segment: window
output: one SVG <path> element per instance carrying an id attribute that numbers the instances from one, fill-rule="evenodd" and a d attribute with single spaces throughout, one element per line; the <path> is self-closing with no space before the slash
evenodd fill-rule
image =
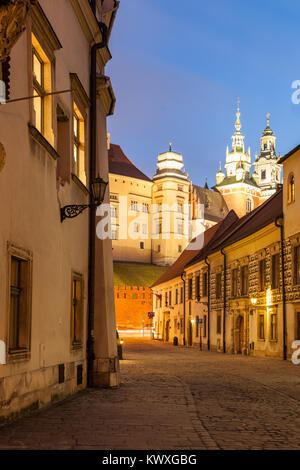
<path id="1" fill-rule="evenodd" d="M 207 297 L 208 293 L 208 273 L 206 272 L 205 271 L 202 275 L 202 295 L 203 297 Z"/>
<path id="2" fill-rule="evenodd" d="M 272 256 L 272 289 L 276 289 L 279 287 L 280 279 L 280 255 L 278 254 L 276 254 Z"/>
<path id="3" fill-rule="evenodd" d="M 9 333 L 9 353 L 27 352 L 30 348 L 30 319 L 31 315 L 30 308 L 30 293 L 29 288 L 30 264 L 29 260 L 22 259 L 15 256 L 11 256 L 10 263 L 10 310 Z"/>
<path id="4" fill-rule="evenodd" d="M 217 273 L 216 276 L 216 298 L 219 299 L 221 298 L 222 292 L 222 273 Z"/>
<path id="5" fill-rule="evenodd" d="M 265 339 L 265 319 L 264 314 L 259 314 L 258 319 L 258 338 L 262 340 Z"/>
<path id="6" fill-rule="evenodd" d="M 168 294 L 166 291 L 165 296 L 165 305 L 167 308 L 168 304 Z"/>
<path id="7" fill-rule="evenodd" d="M 140 249 L 143 250 L 144 250 L 144 242 L 140 242 Z"/>
<path id="8" fill-rule="evenodd" d="M 84 119 L 78 108 L 74 102 L 73 128 L 73 169 L 75 175 L 86 185 L 86 179 L 85 156 L 85 147 L 84 149 L 85 141 L 85 126 Z"/>
<path id="9" fill-rule="evenodd" d="M 183 203 L 178 203 L 177 206 L 177 212 L 181 214 L 183 214 Z"/>
<path id="10" fill-rule="evenodd" d="M 221 334 L 221 314 L 217 314 L 217 329 L 216 333 L 219 334 Z"/>
<path id="11" fill-rule="evenodd" d="M 138 202 L 136 201 L 131 201 L 130 208 L 130 210 L 134 212 L 138 212 Z"/>
<path id="12" fill-rule="evenodd" d="M 157 247 L 157 251 L 159 254 L 161 250 L 161 246 L 159 244 Z"/>
<path id="13" fill-rule="evenodd" d="M 149 211 L 149 205 L 145 203 L 143 203 L 142 206 L 142 212 L 144 213 L 148 213 Z"/>
<path id="14" fill-rule="evenodd" d="M 300 284 L 300 246 L 298 246 L 294 248 L 294 283 L 296 284 Z"/>
<path id="15" fill-rule="evenodd" d="M 117 208 L 113 206 L 111 206 L 111 217 L 113 218 L 117 218 Z"/>
<path id="16" fill-rule="evenodd" d="M 188 280 L 188 292 L 189 300 L 193 299 L 192 298 L 193 290 L 193 280 L 194 279 L 190 278 Z"/>
<path id="17" fill-rule="evenodd" d="M 290 174 L 288 178 L 288 203 L 292 203 L 295 202 L 295 179 L 293 174 Z"/>
<path id="18" fill-rule="evenodd" d="M 270 317 L 270 339 L 273 340 L 277 340 L 277 314 L 271 314 Z"/>
<path id="19" fill-rule="evenodd" d="M 266 284 L 266 261 L 267 260 L 263 259 L 259 261 L 259 288 L 261 292 L 265 290 Z"/>
<path id="20" fill-rule="evenodd" d="M 207 336 L 207 315 L 204 315 L 203 322 L 203 337 L 206 338 Z"/>
<path id="21" fill-rule="evenodd" d="M 176 289 L 175 294 L 175 303 L 177 306 L 178 302 L 178 289 Z"/>
<path id="22" fill-rule="evenodd" d="M 142 224 L 142 231 L 143 235 L 147 235 L 147 224 Z"/>
<path id="23" fill-rule="evenodd" d="M 183 233 L 183 224 L 182 222 L 178 222 L 177 225 L 177 233 L 180 235 L 184 234 Z"/>
<path id="24" fill-rule="evenodd" d="M 261 180 L 265 180 L 266 178 L 266 170 L 262 170 L 261 173 Z"/>
<path id="25" fill-rule="evenodd" d="M 300 340 L 300 312 L 296 312 L 296 338 L 294 339 L 299 340 Z"/>
<path id="26" fill-rule="evenodd" d="M 184 189 L 183 185 L 178 185 L 178 191 L 183 191 Z"/>
<path id="27" fill-rule="evenodd" d="M 83 343 L 83 281 L 81 275 L 73 275 L 72 284 L 72 305 L 71 328 L 71 343 L 74 348 L 81 347 Z"/>
<path id="28" fill-rule="evenodd" d="M 246 213 L 247 213 L 251 212 L 253 208 L 253 204 L 251 199 L 248 198 L 246 201 Z"/>
<path id="29" fill-rule="evenodd" d="M 172 293 L 170 290 L 169 295 L 169 304 L 171 307 L 172 303 Z"/>
<path id="30" fill-rule="evenodd" d="M 135 234 L 136 233 L 140 232 L 139 231 L 139 224 L 135 222 L 133 226 Z"/>
<path id="31" fill-rule="evenodd" d="M 181 287 L 180 292 L 180 303 L 183 303 L 184 295 L 184 291 L 183 287 Z"/>
<path id="32" fill-rule="evenodd" d="M 248 266 L 242 266 L 241 271 L 241 295 L 243 296 L 248 295 L 249 285 L 249 270 Z"/>
<path id="33" fill-rule="evenodd" d="M 198 276 L 200 275 L 196 276 L 195 282 L 196 294 L 196 299 L 199 299 L 200 297 L 200 276 Z"/>
<path id="34" fill-rule="evenodd" d="M 45 65 L 42 59 L 34 47 L 33 46 L 32 53 L 33 79 L 33 93 L 37 98 L 33 98 L 33 103 L 35 114 L 35 127 L 42 133 L 44 133 L 44 97 L 46 92 L 44 87 L 45 77 Z"/>
<path id="35" fill-rule="evenodd" d="M 232 297 L 236 297 L 238 293 L 238 269 L 236 268 L 232 270 L 231 281 L 231 293 Z"/>
<path id="36" fill-rule="evenodd" d="M 182 251 L 182 246 L 180 245 L 178 245 L 178 253 L 181 253 Z"/>

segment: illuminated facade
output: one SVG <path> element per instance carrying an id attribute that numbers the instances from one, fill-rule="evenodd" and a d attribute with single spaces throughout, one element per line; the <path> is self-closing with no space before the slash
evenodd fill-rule
<path id="1" fill-rule="evenodd" d="M 267 115 L 267 126 L 264 131 L 260 140 L 260 156 L 256 154 L 253 173 L 251 173 L 252 164 L 251 159 L 250 147 L 245 151 L 244 136 L 241 131 L 240 111 L 239 104 L 236 115 L 235 132 L 232 138 L 232 149 L 226 148 L 225 174 L 222 170 L 221 164 L 218 172 L 216 175 L 216 183 L 215 187 L 223 196 L 228 206 L 229 210 L 233 209 L 240 217 L 254 209 L 260 205 L 276 191 L 277 186 L 281 181 L 281 166 L 278 162 L 278 158 L 276 154 L 276 138 L 272 130 L 269 125 L 269 115 Z"/>

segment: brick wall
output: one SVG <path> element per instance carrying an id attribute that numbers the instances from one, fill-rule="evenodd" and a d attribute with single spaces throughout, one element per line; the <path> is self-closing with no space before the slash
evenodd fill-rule
<path id="1" fill-rule="evenodd" d="M 116 321 L 117 327 L 120 329 L 139 329 L 143 327 L 143 318 L 144 320 L 144 326 L 147 327 L 152 326 L 152 321 L 148 317 L 148 312 L 153 312 L 153 295 L 151 289 L 148 287 L 127 287 L 129 286 L 123 287 L 115 286 L 114 291 L 115 299 Z"/>

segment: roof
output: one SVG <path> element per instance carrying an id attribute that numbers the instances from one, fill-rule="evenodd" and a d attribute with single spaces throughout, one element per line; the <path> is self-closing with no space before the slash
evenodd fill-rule
<path id="1" fill-rule="evenodd" d="M 276 218 L 282 217 L 283 213 L 283 191 L 281 187 L 277 192 L 261 205 L 243 217 L 239 219 L 238 223 L 234 226 L 231 229 L 225 238 L 224 238 L 215 246 L 213 251 L 217 251 L 238 241 L 260 230 L 276 220 Z"/>
<path id="2" fill-rule="evenodd" d="M 217 191 L 211 190 L 207 188 L 203 188 L 199 186 L 193 185 L 193 188 L 197 196 L 200 203 L 204 205 L 204 219 L 207 220 L 219 221 L 223 219 L 227 215 L 229 211 L 226 203 L 224 198 L 223 198 L 222 194 Z"/>
<path id="3" fill-rule="evenodd" d="M 279 164 L 281 164 L 291 156 L 295 153 L 300 150 L 300 144 L 297 146 L 284 156 L 281 157 L 278 161 Z"/>
<path id="4" fill-rule="evenodd" d="M 109 147 L 108 153 L 109 173 L 130 177 L 146 181 L 152 182 L 152 180 L 136 167 L 129 159 L 124 153 L 120 146 L 115 144 L 110 144 L 110 149 Z"/>
<path id="5" fill-rule="evenodd" d="M 166 271 L 167 267 L 163 267 L 150 264 L 139 263 L 123 262 L 119 262 L 115 261 L 113 264 L 114 272 L 114 286 L 130 286 L 149 287 Z"/>
<path id="6" fill-rule="evenodd" d="M 190 245 L 186 248 L 177 260 L 167 270 L 152 286 L 153 287 L 159 285 L 175 278 L 179 276 L 184 270 L 187 265 L 191 264 L 194 259 L 198 258 L 199 254 L 204 252 L 210 245 L 211 241 L 215 239 L 219 239 L 219 237 L 223 232 L 224 230 L 228 228 L 228 224 L 230 225 L 238 220 L 238 218 L 234 211 L 230 211 L 226 218 L 204 232 L 204 241 L 202 250 L 197 250 L 189 249 Z M 195 238 L 193 242 L 202 235 Z"/>

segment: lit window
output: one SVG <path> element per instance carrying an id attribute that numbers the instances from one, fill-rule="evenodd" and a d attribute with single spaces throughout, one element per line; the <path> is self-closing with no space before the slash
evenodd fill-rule
<path id="1" fill-rule="evenodd" d="M 73 152 L 74 166 L 74 173 L 85 185 L 86 183 L 85 155 L 84 148 L 85 139 L 84 130 L 84 121 L 83 117 L 75 103 L 74 104 L 73 127 L 73 140 L 74 148 Z"/>
<path id="2" fill-rule="evenodd" d="M 277 314 L 271 314 L 270 317 L 270 339 L 275 341 L 276 339 L 277 341 Z"/>
<path id="3" fill-rule="evenodd" d="M 295 179 L 293 174 L 292 173 L 289 177 L 288 182 L 288 203 L 292 203 L 295 202 Z"/>
<path id="4" fill-rule="evenodd" d="M 262 340 L 265 339 L 265 328 L 264 326 L 265 318 L 264 314 L 260 314 L 258 317 L 258 338 Z"/>
<path id="5" fill-rule="evenodd" d="M 261 175 L 261 180 L 265 180 L 266 178 L 266 170 L 262 170 Z"/>
<path id="6" fill-rule="evenodd" d="M 44 63 L 40 56 L 33 46 L 32 53 L 33 75 L 33 94 L 37 97 L 33 99 L 33 103 L 35 114 L 35 127 L 42 133 L 44 133 L 44 98 L 45 94 L 44 81 L 44 75 L 45 77 L 44 68 L 45 68 Z"/>
<path id="7" fill-rule="evenodd" d="M 246 295 L 248 294 L 249 284 L 249 270 L 248 266 L 243 266 L 241 269 L 241 295 L 245 296 Z"/>
<path id="8" fill-rule="evenodd" d="M 272 289 L 276 289 L 279 288 L 280 280 L 280 255 L 278 254 L 276 254 L 272 256 Z"/>

